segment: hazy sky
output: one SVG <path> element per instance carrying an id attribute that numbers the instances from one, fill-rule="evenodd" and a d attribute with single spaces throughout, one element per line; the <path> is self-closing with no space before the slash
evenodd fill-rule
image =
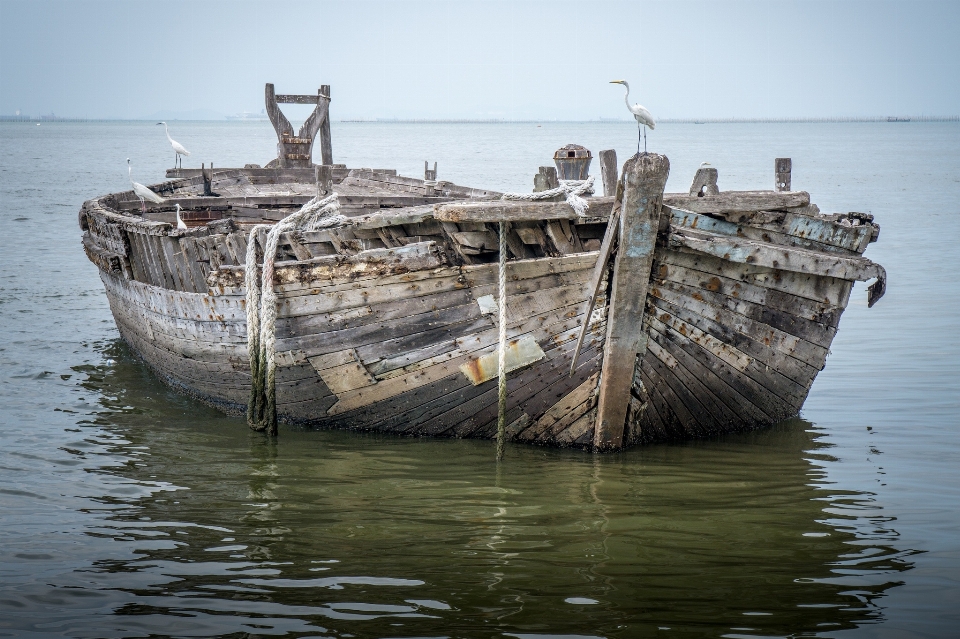
<path id="1" fill-rule="evenodd" d="M 333 118 L 466 118 L 589 119 L 627 116 L 620 87 L 606 83 L 619 77 L 632 82 L 633 97 L 659 117 L 768 117 L 914 114 L 960 115 L 960 2 L 765 1 L 613 2 L 453 1 L 177 2 L 0 0 L 0 114 L 53 112 L 61 116 L 140 117 L 163 110 L 261 111 L 264 82 L 274 82 L 279 93 L 314 93 L 320 84 L 332 84 Z"/>

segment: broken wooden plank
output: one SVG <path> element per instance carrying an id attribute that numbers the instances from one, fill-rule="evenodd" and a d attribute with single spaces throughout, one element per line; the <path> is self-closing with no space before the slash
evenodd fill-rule
<path id="1" fill-rule="evenodd" d="M 686 230 L 670 234 L 671 246 L 680 246 L 711 255 L 729 261 L 775 269 L 841 279 L 865 281 L 876 278 L 879 286 L 876 295 L 871 287 L 870 306 L 882 296 L 886 277 L 885 269 L 866 258 L 822 253 L 800 248 L 782 246 L 761 241 L 740 239 L 701 231 Z"/>

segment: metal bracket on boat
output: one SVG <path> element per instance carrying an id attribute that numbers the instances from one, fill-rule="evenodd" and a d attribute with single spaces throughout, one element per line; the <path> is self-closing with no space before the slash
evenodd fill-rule
<path id="1" fill-rule="evenodd" d="M 276 95 L 273 83 L 266 83 L 265 88 L 265 97 L 266 111 L 274 127 L 278 137 L 278 157 L 267 164 L 267 168 L 309 168 L 313 165 L 312 154 L 315 137 L 320 133 L 321 161 L 323 165 L 332 165 L 332 147 L 329 115 L 330 85 L 321 85 L 317 95 Z M 312 104 L 316 105 L 314 110 L 302 125 L 298 133 L 294 135 L 293 127 L 277 105 L 281 103 L 302 104 Z"/>

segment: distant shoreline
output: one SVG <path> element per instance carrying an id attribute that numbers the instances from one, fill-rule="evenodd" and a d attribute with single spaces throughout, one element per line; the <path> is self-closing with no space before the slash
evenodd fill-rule
<path id="1" fill-rule="evenodd" d="M 794 123 L 867 123 L 878 122 L 889 123 L 926 122 L 960 122 L 960 116 L 883 116 L 861 117 L 755 118 L 661 118 L 657 123 L 670 124 Z M 420 119 L 406 118 L 345 118 L 333 121 L 341 123 L 426 124 L 537 124 L 560 123 L 625 123 L 634 121 L 628 119 L 604 118 L 586 120 L 526 119 L 460 119 L 424 118 Z M 0 115 L 0 122 L 40 123 L 49 122 L 81 123 L 88 122 L 153 122 L 153 119 L 135 118 L 75 118 L 51 116 L 20 116 Z M 232 118 L 223 119 L 183 120 L 170 120 L 185 122 L 264 122 L 269 120 Z"/>

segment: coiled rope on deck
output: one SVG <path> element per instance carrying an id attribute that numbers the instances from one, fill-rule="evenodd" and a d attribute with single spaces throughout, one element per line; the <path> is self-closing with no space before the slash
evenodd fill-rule
<path id="1" fill-rule="evenodd" d="M 339 213 L 340 207 L 337 194 L 334 193 L 322 199 L 317 196 L 308 202 L 299 210 L 273 225 L 255 225 L 249 234 L 245 263 L 247 338 L 251 375 L 251 392 L 247 409 L 248 424 L 254 431 L 265 431 L 272 436 L 277 434 L 275 374 L 276 370 L 275 354 L 276 342 L 277 295 L 273 284 L 276 254 L 281 234 L 293 231 L 312 231 L 341 225 L 348 219 Z M 258 247 L 262 247 L 262 273 L 258 273 Z"/>
<path id="2" fill-rule="evenodd" d="M 567 202 L 580 217 L 585 216 L 588 206 L 588 202 L 580 196 L 593 194 L 594 177 L 590 176 L 585 180 L 560 180 L 558 187 L 544 191 L 532 193 L 504 193 L 500 198 L 504 200 L 512 200 L 533 201 L 549 199 L 563 194 Z"/>

